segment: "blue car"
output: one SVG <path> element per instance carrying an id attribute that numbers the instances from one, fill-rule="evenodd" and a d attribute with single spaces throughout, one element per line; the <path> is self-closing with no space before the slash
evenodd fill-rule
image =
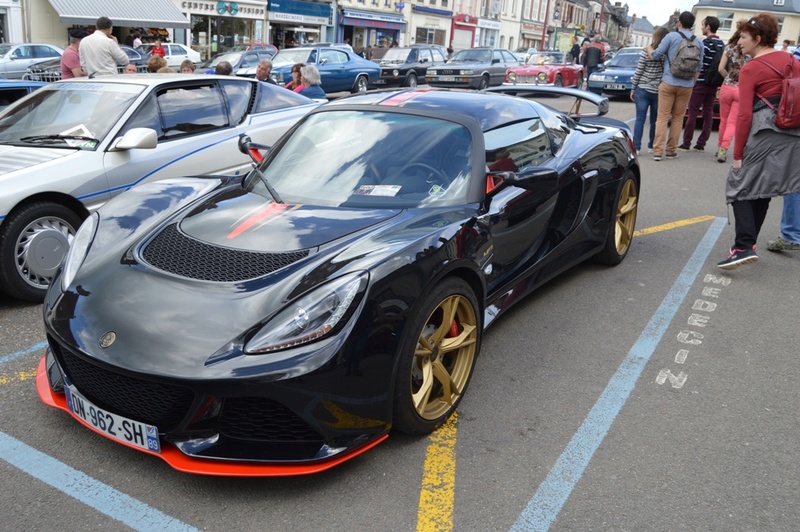
<path id="1" fill-rule="evenodd" d="M 45 85 L 45 83 L 41 82 L 18 80 L 8 80 L 0 78 L 0 113 L 11 104 Z"/>
<path id="2" fill-rule="evenodd" d="M 350 49 L 327 46 L 314 46 L 280 50 L 272 59 L 273 66 L 271 77 L 278 85 L 283 86 L 291 81 L 291 67 L 295 64 L 299 63 L 315 65 L 321 76 L 323 90 L 327 93 L 347 91 L 354 93 L 365 93 L 369 86 L 375 84 L 380 76 L 380 67 L 375 63 L 361 57 Z"/>
<path id="3" fill-rule="evenodd" d="M 635 72 L 638 61 L 640 55 L 640 51 L 628 53 L 619 53 L 603 65 L 599 67 L 599 70 L 591 74 L 588 80 L 588 90 L 597 94 L 603 94 L 609 96 L 628 96 L 632 88 L 632 78 Z"/>

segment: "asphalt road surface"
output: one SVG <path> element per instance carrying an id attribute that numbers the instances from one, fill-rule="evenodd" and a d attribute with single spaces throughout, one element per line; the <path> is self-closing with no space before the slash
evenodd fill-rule
<path id="1" fill-rule="evenodd" d="M 626 261 L 614 269 L 586 263 L 560 276 L 521 304 L 487 331 L 472 382 L 455 420 L 429 437 L 412 438 L 396 434 L 369 452 L 331 471 L 306 477 L 239 479 L 192 476 L 174 471 L 157 458 L 120 446 L 88 431 L 64 413 L 42 405 L 34 389 L 35 367 L 44 350 L 40 307 L 0 298 L 0 530 L 256 530 L 261 531 L 546 530 L 573 531 L 704 530 L 791 531 L 800 524 L 800 454 L 798 324 L 800 253 L 769 253 L 765 241 L 778 235 L 781 199 L 774 199 L 759 242 L 760 262 L 728 273 L 716 268 L 732 243 L 733 230 L 724 201 L 724 182 L 728 166 L 714 159 L 717 134 L 713 132 L 707 153 L 681 152 L 678 160 L 654 162 L 644 154 L 638 233 Z M 632 122 L 633 103 L 613 100 L 611 116 Z"/>

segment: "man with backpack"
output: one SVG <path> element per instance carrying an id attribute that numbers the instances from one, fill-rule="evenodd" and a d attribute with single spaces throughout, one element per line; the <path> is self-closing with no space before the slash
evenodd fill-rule
<path id="1" fill-rule="evenodd" d="M 702 60 L 702 44 L 691 31 L 695 18 L 691 12 L 685 11 L 679 15 L 676 31 L 668 33 L 655 50 L 650 44 L 646 49 L 652 59 L 665 59 L 664 72 L 659 88 L 658 105 L 658 113 L 653 151 L 653 161 L 661 161 L 663 157 L 674 159 L 678 157 L 677 150 L 682 125 L 682 121 Z M 667 127 L 671 116 L 673 117 L 668 136 Z"/>
<path id="2" fill-rule="evenodd" d="M 702 42 L 703 46 L 703 61 L 699 76 L 693 88 L 689 103 L 682 144 L 678 148 L 685 151 L 690 150 L 697 117 L 702 107 L 702 129 L 693 150 L 702 151 L 710 136 L 713 120 L 713 106 L 717 91 L 725 78 L 718 73 L 719 64 L 725 47 L 723 41 L 715 34 L 720 25 L 718 17 L 708 16 L 701 22 L 702 32 L 705 37 Z"/>

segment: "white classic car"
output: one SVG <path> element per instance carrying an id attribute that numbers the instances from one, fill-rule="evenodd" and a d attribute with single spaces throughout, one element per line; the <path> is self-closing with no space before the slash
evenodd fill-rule
<path id="1" fill-rule="evenodd" d="M 139 183 L 187 175 L 210 174 L 235 175 L 249 171 L 252 161 L 236 147 L 240 136 L 246 134 L 256 143 L 269 146 L 318 103 L 280 87 L 240 77 L 178 74 L 130 74 L 91 79 L 83 78 L 55 82 L 12 104 L 0 114 L 0 290 L 15 298 L 41 302 L 51 279 L 61 264 L 76 231 L 84 218 L 112 197 Z"/>

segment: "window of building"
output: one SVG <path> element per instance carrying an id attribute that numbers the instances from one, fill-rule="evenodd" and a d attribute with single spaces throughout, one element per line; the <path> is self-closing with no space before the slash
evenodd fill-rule
<path id="1" fill-rule="evenodd" d="M 733 22 L 734 18 L 734 13 L 730 12 L 718 12 L 716 16 L 719 19 L 720 23 L 719 31 L 732 31 L 734 24 Z"/>

